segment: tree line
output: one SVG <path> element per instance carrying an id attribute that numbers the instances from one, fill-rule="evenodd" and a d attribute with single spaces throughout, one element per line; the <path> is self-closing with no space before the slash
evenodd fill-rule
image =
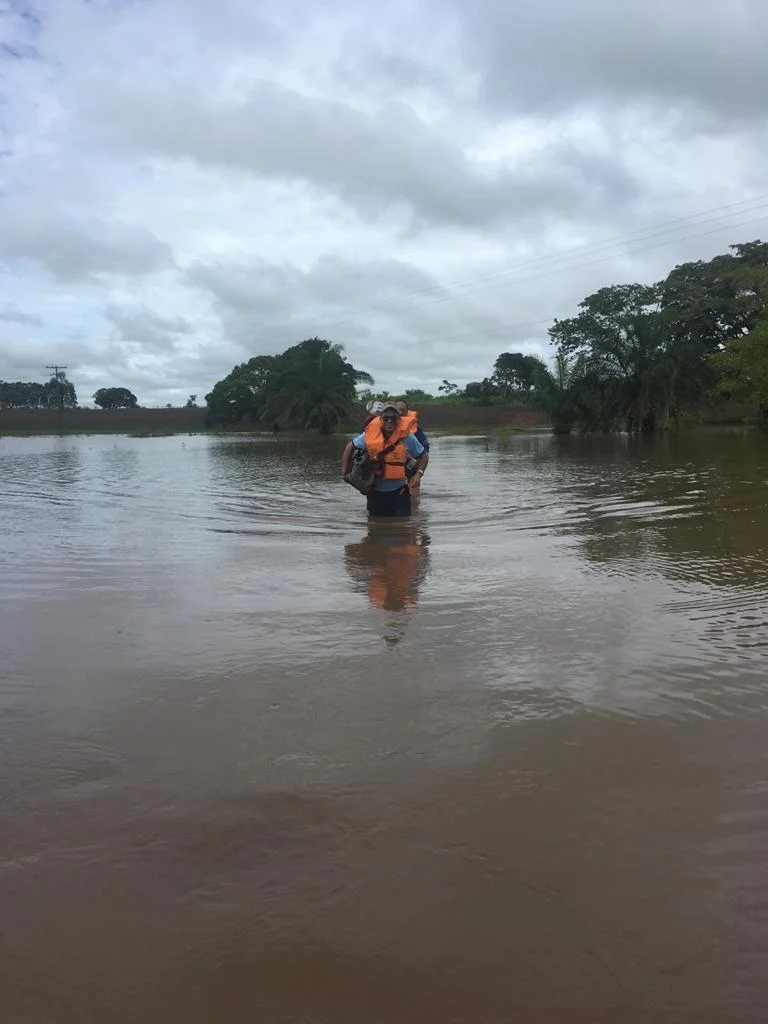
<path id="1" fill-rule="evenodd" d="M 553 367 L 531 356 L 510 353 L 499 355 L 490 378 L 466 388 L 483 400 L 516 389 L 518 394 L 528 393 L 532 403 L 548 413 L 556 433 L 567 433 L 576 428 L 586 431 L 656 432 L 679 422 L 683 415 L 694 415 L 704 402 L 739 401 L 754 407 L 758 424 L 768 430 L 768 244 L 757 241 L 730 246 L 731 253 L 676 266 L 665 279 L 653 285 L 631 284 L 607 286 L 584 298 L 575 317 L 556 321 L 547 333 L 556 350 Z"/>
<path id="2" fill-rule="evenodd" d="M 74 384 L 66 378 L 66 374 L 61 370 L 58 376 L 54 375 L 46 382 L 12 382 L 0 380 L 0 408 L 46 409 L 51 408 L 78 408 L 78 402 Z M 102 409 L 125 408 L 138 408 L 137 397 L 126 387 L 99 388 L 93 396 L 94 403 Z M 190 396 L 187 406 L 194 405 L 196 396 Z"/>
<path id="3" fill-rule="evenodd" d="M 62 371 L 58 378 L 54 376 L 48 381 L 43 383 L 33 382 L 20 382 L 0 381 L 0 408 L 25 408 L 29 409 L 66 408 L 73 408 L 77 406 L 77 398 L 74 386 L 66 377 Z"/>
<path id="4" fill-rule="evenodd" d="M 554 322 L 548 333 L 555 354 L 552 365 L 528 353 L 500 352 L 487 377 L 462 387 L 443 379 L 436 396 L 418 388 L 407 390 L 404 397 L 413 405 L 431 401 L 485 404 L 526 401 L 549 414 L 555 432 L 620 430 L 650 432 L 666 429 L 707 402 L 739 401 L 754 407 L 759 423 L 768 430 L 768 244 L 758 240 L 731 246 L 728 254 L 676 266 L 663 281 L 650 285 L 633 283 L 605 286 L 580 302 L 576 316 Z M 367 399 L 392 397 L 385 391 L 374 393 L 372 376 L 348 362 L 341 345 L 315 337 L 298 343 L 278 355 L 258 355 L 237 366 L 205 396 L 209 426 L 235 425 L 244 421 L 292 425 L 328 433 L 353 417 L 356 406 Z M 76 407 L 75 388 L 62 373 L 45 383 L 0 382 L 0 408 L 38 408 Z M 92 398 L 102 409 L 138 406 L 136 397 L 128 388 L 100 388 Z M 195 407 L 197 395 L 190 395 L 186 407 Z"/>
<path id="5" fill-rule="evenodd" d="M 556 322 L 548 333 L 556 348 L 554 368 L 539 367 L 534 381 L 539 405 L 550 414 L 555 431 L 566 432 L 576 427 L 583 430 L 652 432 L 665 429 L 707 401 L 741 401 L 754 407 L 761 425 L 768 427 L 768 244 L 757 241 L 732 246 L 730 253 L 677 266 L 663 281 L 653 285 L 628 284 L 603 288 L 583 300 L 575 317 Z"/>
<path id="6" fill-rule="evenodd" d="M 512 400 L 528 402 L 549 414 L 555 431 L 563 434 L 572 430 L 650 432 L 667 429 L 685 415 L 695 415 L 702 404 L 735 401 L 754 407 L 758 423 L 768 430 L 768 244 L 756 241 L 731 246 L 728 254 L 676 266 L 665 279 L 653 285 L 627 284 L 604 287 L 582 301 L 576 316 L 556 321 L 548 333 L 555 350 L 552 366 L 532 354 L 501 352 L 488 376 L 462 388 L 443 379 L 438 400 L 471 401 L 482 405 Z M 432 398 L 420 391 L 421 401 Z"/>

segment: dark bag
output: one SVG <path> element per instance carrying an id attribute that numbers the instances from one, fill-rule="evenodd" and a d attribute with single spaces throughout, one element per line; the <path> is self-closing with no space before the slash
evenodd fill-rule
<path id="1" fill-rule="evenodd" d="M 353 447 L 348 472 L 344 474 L 344 480 L 363 494 L 367 494 L 373 485 L 374 479 L 374 469 L 366 450 Z"/>

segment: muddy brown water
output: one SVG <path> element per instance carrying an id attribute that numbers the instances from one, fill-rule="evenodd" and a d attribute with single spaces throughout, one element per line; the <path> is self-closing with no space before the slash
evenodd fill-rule
<path id="1" fill-rule="evenodd" d="M 710 433 L 650 441 L 537 437 L 436 439 L 420 512 L 411 522 L 367 525 L 360 496 L 337 480 L 341 441 L 195 437 L 0 438 L 0 1020 L 13 1024 L 144 1024 L 552 1022 L 765 1022 L 768 1004 L 768 440 L 739 433 Z"/>

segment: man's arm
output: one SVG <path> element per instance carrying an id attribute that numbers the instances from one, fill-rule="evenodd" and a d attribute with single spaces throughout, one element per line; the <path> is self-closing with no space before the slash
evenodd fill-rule
<path id="1" fill-rule="evenodd" d="M 429 442 L 420 425 L 414 433 L 414 435 L 423 447 L 428 454 L 430 447 Z"/>
<path id="2" fill-rule="evenodd" d="M 417 438 L 415 434 L 410 434 L 406 441 L 406 450 L 409 455 L 416 460 L 416 474 L 421 478 L 429 462 L 429 455 Z"/>
<path id="3" fill-rule="evenodd" d="M 344 476 L 349 472 L 349 467 L 352 451 L 354 446 L 352 441 L 349 441 L 346 446 L 342 458 L 341 471 L 341 475 Z"/>
<path id="4" fill-rule="evenodd" d="M 352 452 L 354 448 L 365 450 L 366 446 L 365 435 L 361 433 L 355 437 L 346 445 L 342 458 L 342 466 L 341 471 L 343 476 L 349 471 Z"/>

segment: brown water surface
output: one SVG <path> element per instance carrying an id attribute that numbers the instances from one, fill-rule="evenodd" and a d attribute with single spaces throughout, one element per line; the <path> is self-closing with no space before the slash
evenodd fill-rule
<path id="1" fill-rule="evenodd" d="M 661 439 L 441 438 L 435 442 L 421 509 L 411 522 L 367 525 L 360 496 L 337 480 L 341 441 L 109 437 L 0 439 L 0 1022 L 12 1024 L 247 1024 L 642 1022 L 765 1022 L 768 1008 L 768 441 L 736 432 Z"/>

